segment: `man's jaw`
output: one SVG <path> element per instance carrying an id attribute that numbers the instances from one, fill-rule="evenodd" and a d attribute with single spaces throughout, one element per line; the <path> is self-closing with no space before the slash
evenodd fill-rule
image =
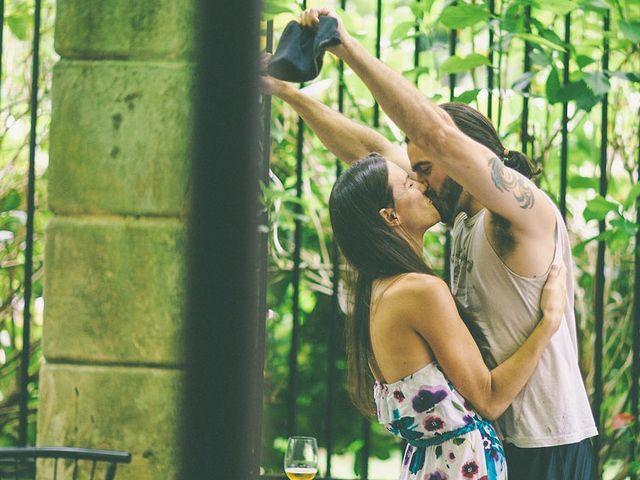
<path id="1" fill-rule="evenodd" d="M 428 188 L 425 194 L 432 202 L 434 206 L 438 211 L 441 217 L 441 221 L 447 225 L 452 226 L 454 220 L 459 212 L 463 210 L 468 203 L 467 199 L 467 195 L 464 195 L 461 185 L 450 179 L 446 179 L 440 190 L 440 194 L 436 193 L 432 188 Z"/>

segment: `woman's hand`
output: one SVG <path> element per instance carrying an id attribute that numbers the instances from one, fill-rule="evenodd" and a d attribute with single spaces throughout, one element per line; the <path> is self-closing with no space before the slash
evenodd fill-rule
<path id="1" fill-rule="evenodd" d="M 350 38 L 350 36 L 346 30 L 342 21 L 335 11 L 332 9 L 324 7 L 325 8 L 310 8 L 302 12 L 300 18 L 299 23 L 304 27 L 314 27 L 318 25 L 320 16 L 326 16 L 334 18 L 337 20 L 337 29 L 342 43 L 326 49 L 339 57 L 341 50 Z"/>
<path id="2" fill-rule="evenodd" d="M 271 60 L 272 54 L 268 53 L 263 53 L 260 57 L 260 69 L 259 88 L 261 93 L 265 95 L 273 95 L 280 96 L 287 89 L 293 87 L 289 83 L 275 78 L 269 75 L 267 69 L 268 65 Z"/>
<path id="3" fill-rule="evenodd" d="M 546 282 L 543 288 L 540 303 L 543 316 L 540 323 L 546 327 L 551 335 L 557 331 L 560 326 L 563 317 L 567 294 L 566 287 L 566 269 L 564 265 L 552 265 L 551 269 Z"/>

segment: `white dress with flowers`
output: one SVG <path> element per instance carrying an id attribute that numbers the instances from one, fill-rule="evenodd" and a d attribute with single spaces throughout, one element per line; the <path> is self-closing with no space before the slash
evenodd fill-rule
<path id="1" fill-rule="evenodd" d="M 394 383 L 388 384 L 377 382 L 374 387 L 374 396 L 377 407 L 378 420 L 393 434 L 402 438 L 408 442 L 403 459 L 400 480 L 507 480 L 507 471 L 503 448 L 491 424 L 479 416 L 454 389 L 436 363 L 432 362 L 413 374 Z"/>

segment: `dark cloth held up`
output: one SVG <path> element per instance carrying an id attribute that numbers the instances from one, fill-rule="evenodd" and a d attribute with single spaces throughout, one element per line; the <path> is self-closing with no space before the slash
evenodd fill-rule
<path id="1" fill-rule="evenodd" d="M 292 82 L 306 82 L 317 77 L 322 67 L 324 53 L 326 48 L 340 44 L 341 40 L 337 28 L 337 19 L 321 15 L 319 23 L 316 27 L 302 27 L 298 22 L 292 21 L 285 27 L 276 50 L 268 66 L 268 73 L 272 76 L 279 79 Z"/>

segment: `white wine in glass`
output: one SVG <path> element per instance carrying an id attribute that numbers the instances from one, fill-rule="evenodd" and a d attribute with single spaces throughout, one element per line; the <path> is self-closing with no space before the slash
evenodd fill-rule
<path id="1" fill-rule="evenodd" d="M 317 443 L 315 438 L 311 437 L 294 436 L 289 438 L 285 455 L 284 464 L 284 469 L 287 476 L 290 480 L 310 480 L 314 479 L 317 473 L 318 454 L 317 451 Z"/>

